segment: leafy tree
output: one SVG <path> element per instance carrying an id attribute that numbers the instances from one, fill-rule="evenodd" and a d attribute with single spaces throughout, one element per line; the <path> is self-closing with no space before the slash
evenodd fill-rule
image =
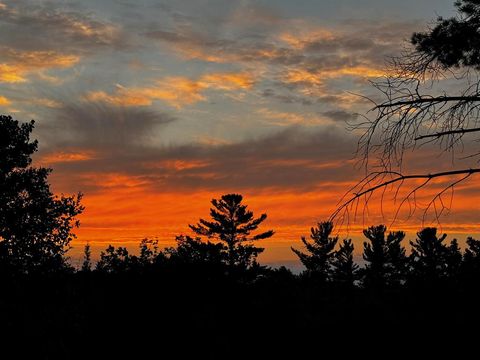
<path id="1" fill-rule="evenodd" d="M 139 256 L 131 255 L 126 247 L 120 247 L 116 248 L 110 244 L 106 250 L 101 252 L 99 261 L 96 265 L 96 270 L 109 273 L 122 273 L 126 272 L 141 273 L 153 269 L 154 266 L 162 264 L 165 259 L 165 254 L 158 250 L 158 240 L 143 239 L 139 245 Z"/>
<path id="2" fill-rule="evenodd" d="M 256 258 L 264 249 L 253 245 L 252 242 L 263 239 L 269 238 L 275 233 L 271 230 L 250 236 L 268 216 L 264 214 L 255 219 L 252 211 L 247 210 L 247 206 L 242 203 L 243 199 L 242 195 L 236 194 L 227 194 L 218 199 L 213 199 L 211 202 L 213 206 L 210 210 L 211 221 L 200 218 L 198 225 L 188 225 L 197 235 L 202 235 L 225 244 L 227 256 L 227 261 L 230 268 L 237 267 L 245 269 L 256 265 Z"/>
<path id="3" fill-rule="evenodd" d="M 366 266 L 362 270 L 364 286 L 377 289 L 382 289 L 386 287 L 394 287 L 400 285 L 405 274 L 407 258 L 406 259 L 405 250 L 401 244 L 406 234 L 400 231 L 396 232 L 390 232 L 385 238 L 386 228 L 384 225 L 370 227 L 363 232 L 368 241 L 364 243 L 364 247 L 363 258 L 366 262 Z"/>
<path id="4" fill-rule="evenodd" d="M 338 236 L 332 237 L 331 234 L 333 230 L 333 222 L 319 222 L 317 227 L 311 227 L 310 242 L 304 236 L 301 239 L 308 253 L 304 253 L 292 247 L 292 251 L 297 255 L 302 263 L 306 268 L 308 272 L 315 276 L 322 281 L 327 281 L 330 279 L 331 271 L 331 264 L 335 254 L 334 249 L 338 241 Z"/>
<path id="5" fill-rule="evenodd" d="M 8 116 L 0 115 L 0 121 L 0 262 L 4 268 L 13 271 L 26 273 L 37 272 L 48 272 L 68 268 L 65 255 L 69 248 L 69 244 L 74 237 L 73 228 L 78 227 L 79 223 L 76 217 L 84 210 L 80 204 L 81 194 L 70 197 L 62 196 L 58 197 L 52 194 L 48 180 L 51 169 L 41 167 L 35 168 L 31 166 L 32 160 L 31 155 L 37 151 L 38 142 L 29 140 L 34 127 L 34 121 L 22 124 Z"/>
<path id="6" fill-rule="evenodd" d="M 139 249 L 139 253 L 138 262 L 141 267 L 146 268 L 150 266 L 163 260 L 163 253 L 159 251 L 158 246 L 158 240 L 144 239 L 140 242 Z"/>
<path id="7" fill-rule="evenodd" d="M 132 264 L 137 260 L 133 260 L 126 247 L 120 247 L 116 248 L 110 244 L 106 250 L 100 253 L 100 259 L 96 265 L 96 270 L 98 271 L 110 273 L 120 273 L 125 272 L 132 269 Z"/>
<path id="8" fill-rule="evenodd" d="M 84 254 L 83 261 L 81 269 L 82 272 L 90 272 L 92 264 L 91 263 L 91 250 L 90 245 L 91 244 L 87 243 L 84 248 Z"/>
<path id="9" fill-rule="evenodd" d="M 205 242 L 199 237 L 193 238 L 189 236 L 181 235 L 176 237 L 177 246 L 165 249 L 165 253 L 169 259 L 170 262 L 178 266 L 187 265 L 207 265 L 218 266 L 226 264 L 228 259 L 227 256 L 227 247 L 222 243 L 213 243 L 209 241 Z"/>
<path id="10" fill-rule="evenodd" d="M 349 288 L 353 288 L 356 280 L 358 279 L 358 273 L 359 267 L 354 261 L 353 257 L 354 247 L 353 243 L 351 239 L 344 239 L 339 248 L 334 254 L 334 258 L 332 260 L 332 280 L 336 283 L 343 287 Z"/>

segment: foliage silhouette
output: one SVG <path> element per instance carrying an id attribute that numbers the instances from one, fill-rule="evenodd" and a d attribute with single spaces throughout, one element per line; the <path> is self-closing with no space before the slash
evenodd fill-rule
<path id="1" fill-rule="evenodd" d="M 114 273 L 142 273 L 150 271 L 156 266 L 158 266 L 165 261 L 165 254 L 158 250 L 158 240 L 143 239 L 139 245 L 139 255 L 131 255 L 126 247 L 120 247 L 116 248 L 110 244 L 105 251 L 100 252 L 100 259 L 96 265 L 96 270 L 100 272 L 116 274 Z"/>
<path id="2" fill-rule="evenodd" d="M 81 269 L 82 272 L 90 272 L 92 267 L 91 254 L 91 250 L 90 245 L 91 244 L 87 243 L 84 248 L 84 254 L 83 261 Z"/>
<path id="3" fill-rule="evenodd" d="M 459 16 L 446 19 L 439 17 L 435 25 L 428 32 L 414 33 L 411 39 L 416 51 L 427 56 L 424 61 L 423 66 L 431 66 L 432 62 L 437 62 L 445 68 L 456 67 L 469 67 L 480 68 L 480 35 L 477 30 L 480 26 L 480 3 L 476 0 L 462 0 L 455 3 Z"/>
<path id="4" fill-rule="evenodd" d="M 100 252 L 100 259 L 96 265 L 96 270 L 98 271 L 110 273 L 120 273 L 125 272 L 132 269 L 134 261 L 130 255 L 126 247 L 120 247 L 116 248 L 110 244 L 105 251 Z"/>
<path id="5" fill-rule="evenodd" d="M 338 241 L 338 237 L 330 237 L 333 230 L 333 222 L 320 222 L 316 227 L 312 227 L 310 237 L 312 241 L 310 243 L 304 236 L 301 239 L 308 253 L 304 253 L 292 247 L 292 251 L 296 254 L 309 273 L 318 279 L 323 282 L 330 281 L 332 261 L 335 257 L 335 253 L 334 249 Z"/>
<path id="6" fill-rule="evenodd" d="M 461 267 L 461 277 L 464 284 L 463 285 L 469 288 L 474 288 L 478 283 L 480 279 L 480 241 L 476 240 L 469 236 L 466 241 L 467 247 L 464 252 Z"/>
<path id="7" fill-rule="evenodd" d="M 63 196 L 57 197 L 53 195 L 47 182 L 51 169 L 40 167 L 36 168 L 31 166 L 32 160 L 31 155 L 37 151 L 38 142 L 29 140 L 34 127 L 34 122 L 22 124 L 8 116 L 0 115 L 0 262 L 3 268 L 11 273 L 16 272 L 26 273 L 39 272 L 50 272 L 69 268 L 65 256 L 71 241 L 75 236 L 72 230 L 80 224 L 76 218 L 84 209 L 80 204 L 81 194 L 70 197 Z"/>
<path id="8" fill-rule="evenodd" d="M 461 264 L 462 257 L 456 240 L 454 240 L 448 245 L 444 244 L 447 234 L 437 236 L 437 228 L 426 228 L 417 233 L 417 239 L 414 241 L 410 241 L 412 248 L 410 259 L 412 272 L 411 279 L 414 282 L 429 286 L 437 286 L 444 281 L 455 276 Z"/>
<path id="9" fill-rule="evenodd" d="M 206 236 L 221 242 L 225 244 L 226 249 L 222 250 L 226 252 L 227 256 L 227 263 L 231 269 L 235 268 L 246 269 L 257 266 L 256 260 L 258 255 L 265 249 L 253 245 L 252 242 L 273 237 L 274 231 L 270 230 L 254 235 L 250 236 L 268 216 L 264 214 L 255 219 L 252 211 L 247 210 L 247 206 L 242 204 L 243 199 L 242 195 L 236 194 L 227 194 L 218 199 L 213 199 L 211 202 L 213 206 L 210 210 L 210 214 L 212 221 L 200 219 L 197 225 L 188 225 L 197 235 Z"/>
<path id="10" fill-rule="evenodd" d="M 405 275 L 407 260 L 404 249 L 401 245 L 406 233 L 400 231 L 396 232 L 391 232 L 385 237 L 386 229 L 385 225 L 371 226 L 363 232 L 368 241 L 364 243 L 364 247 L 363 258 L 366 262 L 365 268 L 361 270 L 363 277 L 363 285 L 368 288 L 379 290 L 389 287 L 395 287 L 400 285 L 404 279 Z"/>
<path id="11" fill-rule="evenodd" d="M 203 242 L 200 237 L 193 238 L 187 235 L 181 235 L 176 237 L 177 244 L 177 248 L 167 248 L 165 251 L 170 261 L 176 264 L 205 265 L 209 265 L 220 266 L 227 263 L 227 248 L 221 243 Z"/>
<path id="12" fill-rule="evenodd" d="M 354 251 L 354 246 L 351 239 L 344 239 L 339 248 L 334 254 L 332 261 L 332 281 L 338 285 L 343 288 L 351 289 L 355 287 L 355 283 L 359 278 L 359 272 L 358 274 L 359 267 L 354 261 L 353 255 Z"/>

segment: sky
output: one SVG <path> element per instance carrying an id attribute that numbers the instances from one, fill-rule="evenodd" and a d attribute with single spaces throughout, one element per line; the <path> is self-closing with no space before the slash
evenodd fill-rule
<path id="1" fill-rule="evenodd" d="M 232 192 L 243 194 L 248 205 L 257 214 L 268 213 L 264 229 L 273 228 L 277 234 L 264 242 L 266 249 L 260 260 L 269 264 L 294 264 L 295 258 L 289 246 L 299 246 L 301 235 L 308 235 L 310 227 L 327 218 L 335 209 L 341 196 L 365 174 L 356 166 L 355 153 L 358 134 L 348 130 L 348 124 L 357 121 L 372 106 L 365 98 L 378 96 L 369 82 L 385 73 L 385 57 L 399 55 L 413 31 L 423 31 L 436 16 L 450 16 L 453 12 L 453 0 L 427 0 L 247 1 L 202 0 L 148 1 L 113 0 L 51 1 L 1 0 L 0 8 L 0 112 L 24 121 L 36 119 L 35 135 L 40 145 L 34 164 L 52 167 L 51 184 L 57 194 L 83 192 L 85 209 L 74 245 L 73 255 L 88 241 L 96 251 L 110 244 L 134 247 L 145 237 L 158 239 L 161 245 L 171 246 L 177 234 L 189 234 L 188 225 L 208 215 L 211 199 Z M 442 226 L 453 233 L 473 233 L 476 225 L 476 183 L 468 182 L 457 192 L 451 214 L 442 219 Z M 349 231 L 353 237 L 364 225 L 389 221 L 376 210 L 367 217 L 350 221 Z M 393 225 L 400 228 L 419 229 L 418 216 Z M 428 151 L 418 155 L 417 164 L 430 164 Z"/>

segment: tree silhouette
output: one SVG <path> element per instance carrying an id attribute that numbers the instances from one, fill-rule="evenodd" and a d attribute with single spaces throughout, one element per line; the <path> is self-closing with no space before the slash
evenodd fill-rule
<path id="1" fill-rule="evenodd" d="M 100 259 L 96 265 L 96 270 L 99 271 L 109 273 L 122 273 L 131 270 L 133 261 L 132 262 L 132 257 L 129 253 L 126 247 L 120 247 L 116 248 L 110 244 L 105 251 L 101 251 L 100 255 Z"/>
<path id="2" fill-rule="evenodd" d="M 394 287 L 400 285 L 405 275 L 407 259 L 405 254 L 405 250 L 401 244 L 406 234 L 400 231 L 396 232 L 391 232 L 385 237 L 386 229 L 385 225 L 371 226 L 363 232 L 368 241 L 364 243 L 364 247 L 363 258 L 366 262 L 365 268 L 362 270 L 364 287 L 380 290 L 386 287 Z"/>
<path id="3" fill-rule="evenodd" d="M 426 68 L 440 65 L 444 68 L 459 67 L 472 67 L 476 68 L 480 67 L 480 35 L 477 30 L 480 26 L 480 3 L 476 0 L 460 0 L 455 3 L 460 16 L 446 19 L 439 17 L 435 26 L 427 32 L 413 34 L 411 41 L 415 48 L 418 54 L 423 54 L 422 61 L 414 66 L 418 69 L 419 67 Z"/>
<path id="4" fill-rule="evenodd" d="M 438 221 L 442 214 L 450 209 L 454 186 L 479 172 L 478 161 L 480 154 L 475 146 L 480 128 L 480 85 L 478 73 L 480 69 L 480 35 L 478 31 L 480 24 L 480 3 L 476 0 L 461 0 L 455 2 L 457 13 L 455 17 L 445 19 L 441 17 L 425 32 L 413 33 L 409 45 L 400 57 L 391 58 L 386 76 L 372 84 L 380 93 L 381 101 L 371 100 L 375 105 L 371 113 L 376 115 L 352 126 L 362 132 L 358 148 L 358 155 L 364 163 L 367 174 L 348 194 L 346 199 L 334 213 L 333 217 L 342 214 L 346 215 L 355 208 L 361 198 L 368 200 L 373 192 L 384 189 L 393 194 L 399 209 L 404 205 L 408 206 L 410 215 L 418 206 L 422 207 L 424 218 L 431 213 Z M 432 163 L 431 169 L 414 173 L 404 173 L 407 150 L 417 151 L 427 144 L 438 146 L 440 153 L 450 152 L 452 161 L 450 168 L 444 168 L 445 162 Z M 433 183 L 435 179 L 442 179 L 442 187 L 423 205 L 417 202 L 418 192 Z M 455 152 L 462 152 L 462 156 L 453 156 Z M 399 187 L 407 187 L 402 192 Z"/>
<path id="5" fill-rule="evenodd" d="M 52 195 L 47 179 L 51 169 L 41 167 L 35 168 L 31 166 L 31 155 L 37 151 L 37 141 L 30 141 L 30 135 L 34 127 L 34 122 L 22 124 L 8 116 L 0 115 L 0 261 L 3 267 L 12 271 L 28 273 L 54 271 L 68 267 L 65 257 L 70 242 L 75 236 L 72 230 L 80 224 L 75 217 L 82 212 L 83 208 L 80 204 L 81 194 L 70 197 Z"/>
<path id="6" fill-rule="evenodd" d="M 480 240 L 476 240 L 469 236 L 466 241 L 467 247 L 463 256 L 462 266 L 461 268 L 462 278 L 466 281 L 466 285 L 473 288 L 477 283 L 480 278 Z"/>
<path id="7" fill-rule="evenodd" d="M 82 272 L 90 272 L 91 270 L 92 265 L 91 260 L 91 250 L 90 245 L 91 244 L 87 243 L 84 248 L 84 254 L 83 261 L 81 269 Z"/>
<path id="8" fill-rule="evenodd" d="M 177 268 L 189 268 L 202 271 L 204 270 L 221 273 L 228 260 L 227 254 L 228 255 L 226 246 L 222 243 L 213 243 L 209 241 L 204 241 L 199 237 L 193 238 L 187 235 L 181 235 L 176 237 L 177 246 L 165 249 L 165 255 L 171 265 Z"/>
<path id="9" fill-rule="evenodd" d="M 459 268 L 462 259 L 460 251 L 456 240 L 454 240 L 448 245 L 444 244 L 447 234 L 437 236 L 437 228 L 426 228 L 417 233 L 417 238 L 414 242 L 410 242 L 412 248 L 412 252 L 410 256 L 411 262 L 413 281 L 433 286 L 438 284 L 442 281 L 455 276 Z"/>
<path id="10" fill-rule="evenodd" d="M 308 241 L 304 236 L 301 239 L 308 253 L 304 253 L 292 247 L 292 251 L 298 256 L 300 260 L 307 270 L 309 272 L 321 281 L 327 281 L 330 279 L 331 271 L 331 263 L 334 257 L 335 253 L 334 249 L 338 241 L 338 236 L 334 237 L 330 237 L 333 230 L 333 222 L 319 222 L 317 227 L 312 227 L 310 237 L 312 241 Z"/>
<path id="11" fill-rule="evenodd" d="M 447 277 L 452 281 L 457 281 L 460 275 L 461 271 L 463 257 L 457 241 L 456 239 L 453 239 L 449 245 L 447 246 L 446 259 L 445 258 L 447 269 Z"/>
<path id="12" fill-rule="evenodd" d="M 198 225 L 188 225 L 196 234 L 206 236 L 224 243 L 226 245 L 227 259 L 228 264 L 231 268 L 235 267 L 248 268 L 256 265 L 256 258 L 264 249 L 253 245 L 252 242 L 263 239 L 269 238 L 275 233 L 271 230 L 250 236 L 267 217 L 265 213 L 255 219 L 252 211 L 247 210 L 247 206 L 242 204 L 243 199 L 242 195 L 236 194 L 227 194 L 218 199 L 213 199 L 211 202 L 213 206 L 210 210 L 210 214 L 212 221 L 200 219 Z"/>
<path id="13" fill-rule="evenodd" d="M 145 238 L 141 241 L 139 247 L 139 253 L 138 260 L 139 266 L 143 268 L 147 268 L 152 265 L 161 261 L 164 259 L 164 255 L 158 248 L 158 241 Z"/>
<path id="14" fill-rule="evenodd" d="M 359 266 L 355 263 L 353 258 L 354 246 L 351 239 L 344 239 L 339 248 L 334 254 L 332 261 L 332 279 L 334 282 L 342 287 L 349 288 L 353 288 L 356 280 L 358 279 L 358 272 Z"/>
<path id="15" fill-rule="evenodd" d="M 386 240 L 387 263 L 386 266 L 386 282 L 389 287 L 398 287 L 405 282 L 408 271 L 408 258 L 406 254 L 406 251 L 402 243 L 405 237 L 405 232 L 401 231 L 397 231 L 388 233 Z"/>

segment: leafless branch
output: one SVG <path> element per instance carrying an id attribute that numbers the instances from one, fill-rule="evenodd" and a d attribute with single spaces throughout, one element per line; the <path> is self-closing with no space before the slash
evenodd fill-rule
<path id="1" fill-rule="evenodd" d="M 471 129 L 461 129 L 448 131 L 435 133 L 436 134 L 423 135 L 416 138 L 415 139 L 416 141 L 428 138 L 438 138 L 442 136 L 457 134 L 463 134 L 480 131 L 480 128 L 475 128 Z"/>
<path id="2" fill-rule="evenodd" d="M 369 175 L 360 182 L 345 195 L 353 194 L 347 201 L 341 200 L 337 208 L 331 216 L 329 220 L 333 221 L 337 216 L 343 212 L 349 212 L 354 204 L 357 204 L 362 197 L 368 203 L 372 194 L 378 189 L 385 188 L 393 184 L 400 183 L 400 187 L 405 181 L 412 180 L 425 179 L 425 181 L 413 188 L 403 199 L 397 209 L 394 219 L 396 219 L 402 206 L 407 202 L 411 200 L 419 190 L 423 188 L 433 179 L 443 177 L 449 177 L 453 176 L 464 175 L 463 177 L 454 181 L 436 195 L 427 206 L 426 212 L 432 207 L 436 200 L 441 199 L 441 197 L 447 190 L 452 188 L 472 175 L 476 173 L 480 173 L 480 168 L 474 168 L 470 169 L 466 169 L 425 174 L 404 175 L 397 172 L 380 172 Z M 394 197 L 398 196 L 398 187 Z M 389 175 L 392 179 L 385 180 Z"/>

